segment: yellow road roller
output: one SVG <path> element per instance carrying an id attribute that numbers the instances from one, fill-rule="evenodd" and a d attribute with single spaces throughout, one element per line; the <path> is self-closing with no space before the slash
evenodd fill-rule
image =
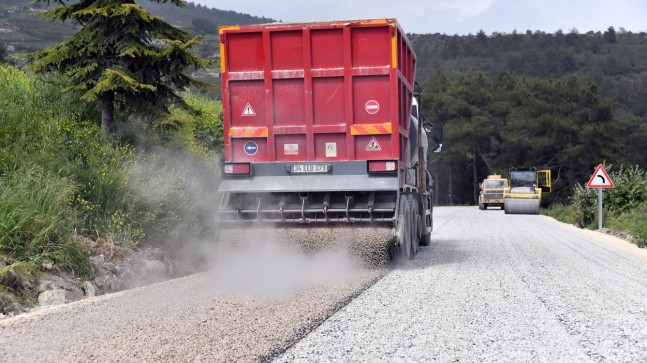
<path id="1" fill-rule="evenodd" d="M 509 183 L 503 194 L 505 214 L 539 214 L 542 196 L 542 192 L 550 192 L 552 187 L 551 182 L 551 172 L 549 169 L 545 170 L 536 170 L 536 168 L 511 168 L 509 174 Z"/>

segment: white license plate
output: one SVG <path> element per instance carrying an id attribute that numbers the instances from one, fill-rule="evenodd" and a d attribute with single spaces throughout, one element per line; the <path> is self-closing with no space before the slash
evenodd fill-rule
<path id="1" fill-rule="evenodd" d="M 299 174 L 300 173 L 328 173 L 330 169 L 328 164 L 291 164 L 290 169 L 291 173 Z"/>

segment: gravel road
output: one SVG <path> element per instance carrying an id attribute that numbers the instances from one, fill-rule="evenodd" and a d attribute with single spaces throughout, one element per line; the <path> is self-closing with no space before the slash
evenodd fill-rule
<path id="1" fill-rule="evenodd" d="M 218 249 L 218 258 L 210 272 L 145 287 L 58 306 L 0 321 L 0 362 L 242 362 L 265 361 L 282 352 L 384 274 L 386 270 L 382 262 L 375 260 L 370 261 L 373 265 L 382 267 L 363 268 L 350 255 L 339 250 L 311 251 L 316 241 L 329 242 L 331 236 L 321 229 L 303 237 L 305 246 L 312 254 L 306 255 L 293 247 L 278 242 L 281 238 L 273 231 L 250 233 L 251 240 L 245 240 L 245 230 L 236 237 L 245 244 L 237 249 Z M 367 249 L 369 242 L 381 238 L 386 241 L 387 230 L 372 229 L 363 235 L 355 234 L 353 242 Z"/>
<path id="2" fill-rule="evenodd" d="M 279 245 L 250 246 L 228 253 L 225 261 L 219 261 L 212 272 L 68 304 L 0 321 L 0 362 L 197 362 L 296 361 L 423 362 L 544 361 L 585 362 L 647 361 L 647 253 L 610 236 L 565 225 L 543 216 L 505 215 L 499 210 L 480 211 L 474 207 L 435 208 L 435 230 L 431 247 L 421 248 L 415 260 L 386 271 L 370 252 L 372 268 L 353 267 L 343 254 L 327 253 L 308 257 Z M 328 238 L 323 231 L 293 233 L 307 239 L 306 250 Z M 350 238 L 365 249 L 367 240 L 380 238 L 382 231 Z M 278 239 L 264 232 L 256 239 L 269 240 Z M 263 296 L 249 294 L 258 289 L 270 294 Z"/>
<path id="3" fill-rule="evenodd" d="M 506 215 L 500 210 L 479 211 L 476 207 L 435 208 L 435 230 L 432 245 L 421 250 L 414 261 L 391 272 L 275 360 L 279 362 L 426 362 L 430 361 L 449 362 L 640 362 L 647 362 L 647 251 L 635 248 L 610 236 L 565 225 L 543 216 L 527 215 Z"/>

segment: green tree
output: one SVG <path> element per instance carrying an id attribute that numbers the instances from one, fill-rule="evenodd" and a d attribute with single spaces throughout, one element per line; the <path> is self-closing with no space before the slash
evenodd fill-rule
<path id="1" fill-rule="evenodd" d="M 478 31 L 476 35 L 476 39 L 478 42 L 483 44 L 487 42 L 487 36 L 485 32 L 482 29 Z"/>
<path id="2" fill-rule="evenodd" d="M 208 61 L 194 55 L 190 50 L 199 43 L 197 38 L 190 38 L 187 33 L 170 25 L 160 18 L 152 15 L 136 4 L 134 0 L 34 0 L 48 5 L 52 3 L 60 5 L 43 13 L 44 18 L 53 21 L 74 21 L 81 25 L 82 29 L 66 41 L 33 54 L 33 69 L 37 72 L 61 72 L 67 81 L 65 91 L 78 92 L 84 100 L 98 104 L 101 111 L 101 127 L 104 132 L 114 130 L 115 103 L 133 111 L 155 117 L 167 113 L 172 105 L 190 109 L 177 92 L 193 86 L 201 87 L 207 84 L 194 80 L 183 72 L 187 67 L 203 68 L 209 65 Z M 182 0 L 170 0 L 175 6 L 184 7 L 187 3 Z M 149 0 L 158 3 L 165 3 L 169 0 Z"/>
<path id="3" fill-rule="evenodd" d="M 192 21 L 192 25 L 196 33 L 203 34 L 216 34 L 217 32 L 217 26 L 210 20 L 205 18 L 199 17 L 198 18 L 194 18 Z"/>
<path id="4" fill-rule="evenodd" d="M 614 27 L 610 26 L 604 33 L 603 36 L 605 41 L 606 41 L 609 43 L 614 43 L 617 41 L 616 34 Z"/>
<path id="5" fill-rule="evenodd" d="M 0 64 L 6 63 L 7 61 L 7 48 L 4 43 L 0 40 Z"/>

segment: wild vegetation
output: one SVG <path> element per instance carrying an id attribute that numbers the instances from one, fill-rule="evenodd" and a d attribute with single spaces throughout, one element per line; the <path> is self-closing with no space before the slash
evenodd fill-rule
<path id="1" fill-rule="evenodd" d="M 214 151 L 222 138 L 220 104 L 199 96 L 186 95 L 184 100 L 202 113 L 196 117 L 180 109 L 173 109 L 166 122 L 150 124 L 141 120 L 131 120 L 116 140 L 109 142 L 102 141 L 97 111 L 74 95 L 60 92 L 60 82 L 57 77 L 40 78 L 10 66 L 0 66 L 0 313 L 32 298 L 36 292 L 33 280 L 45 265 L 83 277 L 91 276 L 92 270 L 88 260 L 89 246 L 79 243 L 78 235 L 93 240 L 106 239 L 120 246 L 130 247 L 149 242 L 175 244 L 179 241 L 199 238 L 208 226 L 206 212 L 212 201 L 205 197 L 211 186 L 204 180 L 218 180 L 218 157 Z"/>
<path id="2" fill-rule="evenodd" d="M 8 59 L 6 58 L 8 57 L 7 52 L 7 48 L 3 41 L 0 38 L 0 64 L 6 63 Z"/>
<path id="3" fill-rule="evenodd" d="M 170 24 L 193 35 L 201 35 L 203 42 L 196 46 L 195 54 L 203 58 L 214 59 L 218 54 L 219 43 L 217 37 L 217 30 L 219 25 L 230 25 L 264 23 L 269 23 L 275 21 L 268 18 L 248 15 L 231 11 L 215 9 L 191 2 L 188 2 L 186 7 L 180 10 L 171 2 L 156 3 L 145 0 L 135 2 L 151 14 L 161 17 Z M 14 46 L 17 53 L 27 53 L 39 51 L 49 46 L 59 43 L 72 36 L 80 27 L 73 22 L 58 23 L 46 21 L 38 17 L 36 12 L 31 9 L 42 10 L 47 8 L 41 3 L 34 3 L 29 0 L 0 0 L 0 27 L 8 32 L 0 32 L 0 38 L 3 38 Z"/>
<path id="4" fill-rule="evenodd" d="M 630 235 L 634 243 L 642 247 L 647 246 L 647 170 L 635 166 L 626 168 L 622 167 L 616 169 L 612 167 L 606 167 L 610 170 L 609 175 L 616 188 L 603 190 L 603 219 L 604 227 L 619 231 L 624 231 Z M 577 184 L 568 206 L 560 204 L 551 207 L 547 213 L 559 220 L 592 229 L 598 227 L 598 211 L 597 190 L 588 188 L 583 184 Z"/>
<path id="5" fill-rule="evenodd" d="M 30 69 L 42 73 L 56 72 L 64 76 L 65 92 L 75 92 L 85 101 L 99 103 L 101 111 L 101 127 L 104 132 L 113 131 L 115 105 L 125 107 L 129 113 L 145 117 L 158 117 L 169 112 L 171 106 L 192 109 L 177 93 L 190 87 L 203 87 L 208 85 L 184 74 L 186 68 L 204 69 L 211 63 L 192 54 L 192 48 L 200 41 L 196 38 L 190 38 L 187 33 L 172 26 L 159 17 L 153 16 L 134 3 L 134 0 L 107 0 L 84 3 L 68 4 L 62 0 L 35 0 L 35 2 L 60 5 L 41 14 L 47 20 L 64 22 L 69 20 L 81 25 L 81 29 L 71 37 L 59 44 L 54 45 L 32 55 L 33 64 Z M 173 4 L 179 7 L 187 6 L 182 0 L 172 0 Z M 166 0 L 149 0 L 158 3 Z"/>
<path id="6" fill-rule="evenodd" d="M 440 73 L 428 82 L 423 101 L 431 121 L 445 124 L 444 153 L 431 159 L 440 203 L 455 204 L 472 204 L 478 196 L 478 182 L 491 173 L 507 174 L 507 170 L 512 167 L 552 168 L 554 176 L 554 190 L 550 196 L 551 200 L 565 201 L 576 184 L 588 179 L 595 165 L 605 160 L 620 165 L 645 165 L 647 160 L 642 148 L 647 140 L 647 124 L 637 116 L 624 113 L 614 113 L 613 103 L 597 97 L 597 88 L 593 83 L 579 81 L 575 76 L 562 80 L 549 80 L 533 77 L 525 77 L 503 73 L 493 79 L 478 75 Z"/>

